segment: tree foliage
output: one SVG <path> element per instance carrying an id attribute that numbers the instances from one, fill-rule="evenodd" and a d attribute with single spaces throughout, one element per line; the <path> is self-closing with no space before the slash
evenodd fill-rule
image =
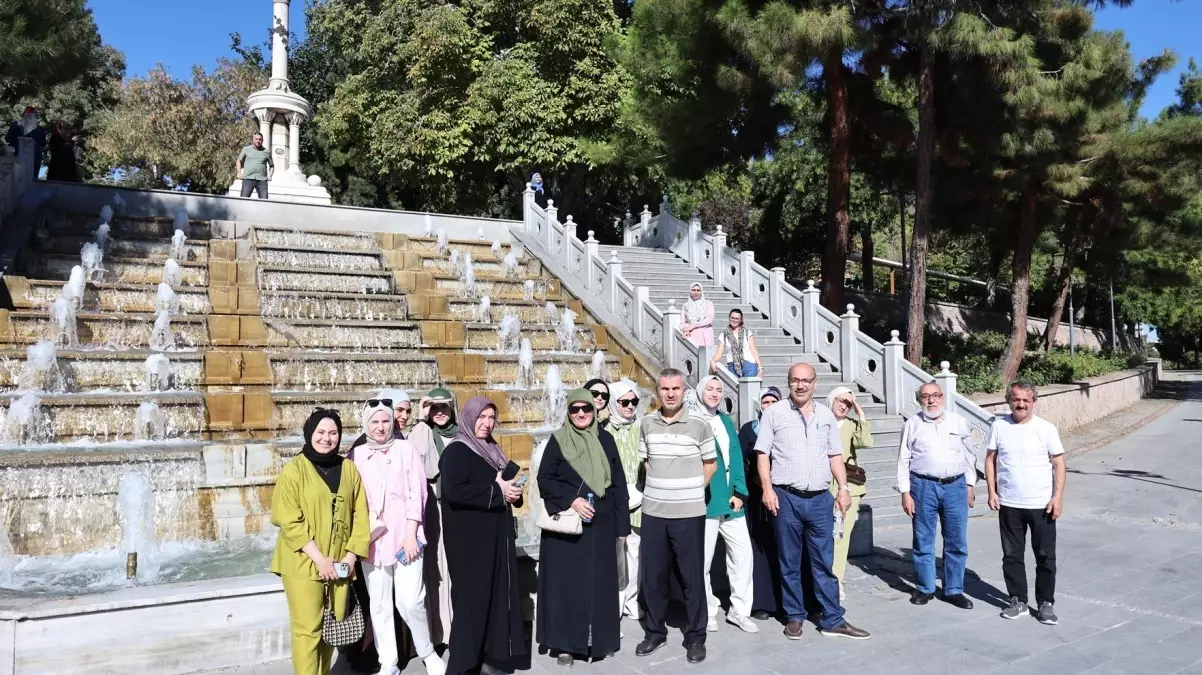
<path id="1" fill-rule="evenodd" d="M 94 53 L 100 48 L 101 40 L 90 10 L 86 6 L 85 0 L 0 0 L 0 106 L 21 105 L 26 97 L 43 94 L 53 86 L 73 80 L 88 71 L 94 64 Z"/>

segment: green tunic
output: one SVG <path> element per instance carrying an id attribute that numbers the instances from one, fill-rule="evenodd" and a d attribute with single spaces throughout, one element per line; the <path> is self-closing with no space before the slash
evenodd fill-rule
<path id="1" fill-rule="evenodd" d="M 870 447 L 874 445 L 870 424 L 867 419 L 859 421 L 848 417 L 840 426 L 840 434 L 843 462 L 858 466 L 857 449 Z M 866 486 L 856 485 L 848 483 L 850 497 L 866 495 Z M 832 477 L 831 490 L 837 494 L 838 486 L 836 481 Z"/>

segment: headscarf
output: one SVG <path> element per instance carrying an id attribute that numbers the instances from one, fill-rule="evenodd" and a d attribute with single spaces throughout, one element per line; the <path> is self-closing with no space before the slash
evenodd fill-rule
<path id="1" fill-rule="evenodd" d="M 624 377 L 609 386 L 611 396 L 608 404 L 610 428 L 616 430 L 636 422 L 638 417 L 637 407 L 628 418 L 623 416 L 620 408 L 617 404 L 618 399 L 632 392 L 638 392 L 636 383 Z"/>
<path id="2" fill-rule="evenodd" d="M 833 412 L 835 409 L 834 403 L 840 396 L 854 393 L 851 389 L 845 386 L 839 386 L 829 392 L 826 398 L 826 404 Z M 845 415 L 845 417 L 837 420 L 840 428 L 847 419 Z"/>
<path id="3" fill-rule="evenodd" d="M 410 396 L 406 391 L 399 389 L 383 389 L 378 392 L 377 397 L 381 399 L 388 399 L 392 401 L 393 409 L 401 402 L 408 402 L 412 403 Z M 396 428 L 395 419 L 395 410 L 393 410 L 394 418 L 393 437 L 396 439 L 404 439 L 403 429 Z M 364 433 L 366 434 L 366 427 L 364 427 Z"/>
<path id="4" fill-rule="evenodd" d="M 455 438 L 459 428 L 454 403 L 454 396 L 449 390 L 440 387 L 431 391 L 428 396 L 423 398 L 423 401 L 429 401 L 431 405 L 436 403 L 450 405 L 450 421 L 443 427 L 436 426 L 432 419 L 423 420 L 429 425 L 433 433 L 434 441 L 440 457 L 445 448 L 445 443 Z"/>
<path id="5" fill-rule="evenodd" d="M 560 429 L 553 434 L 567 463 L 576 471 L 598 498 L 603 498 L 611 483 L 611 468 L 599 438 L 598 423 L 595 413 L 592 422 L 586 429 L 578 429 L 569 418 Z M 582 403 L 594 406 L 592 394 L 588 389 L 582 388 L 571 391 L 567 397 L 567 406 Z"/>
<path id="6" fill-rule="evenodd" d="M 360 412 L 360 421 L 365 440 L 364 447 L 373 452 L 383 450 L 391 446 L 392 441 L 397 438 L 395 427 L 395 416 L 392 407 L 384 405 L 382 401 L 374 406 L 370 406 L 365 403 Z M 391 426 L 393 433 L 382 443 L 374 440 L 369 432 L 370 421 L 378 412 L 388 412 L 389 420 L 393 422 Z"/>
<path id="7" fill-rule="evenodd" d="M 774 386 L 769 386 L 761 391 L 760 402 L 762 403 L 763 399 L 768 396 L 773 396 L 778 401 L 782 400 L 781 393 L 778 387 Z M 760 420 L 764 411 L 761 409 L 758 413 L 756 419 L 752 421 L 752 429 L 754 433 L 758 435 Z"/>
<path id="8" fill-rule="evenodd" d="M 743 363 L 744 341 L 747 334 L 747 330 L 745 324 L 741 324 L 738 330 L 731 330 L 728 319 L 728 324 L 723 332 L 723 336 L 730 353 L 729 352 L 731 366 L 736 377 L 743 377 Z"/>
<path id="9" fill-rule="evenodd" d="M 320 453 L 312 446 L 312 438 L 320 422 L 325 419 L 332 419 L 338 428 L 340 441 L 342 433 L 342 424 L 338 412 L 333 409 L 316 409 L 303 425 L 304 443 L 302 453 L 305 457 L 315 464 L 328 467 L 340 463 L 343 459 L 337 448 L 328 453 Z"/>
<path id="10" fill-rule="evenodd" d="M 690 287 L 690 294 L 683 306 L 683 314 L 686 322 L 690 324 L 694 324 L 704 319 L 706 315 L 708 302 L 705 298 L 703 289 L 699 283 L 693 283 Z M 691 292 L 693 288 L 697 288 L 701 293 L 698 299 L 694 300 L 691 296 Z"/>
<path id="11" fill-rule="evenodd" d="M 715 376 L 711 375 L 700 379 L 695 388 L 691 389 L 686 395 L 685 400 L 685 406 L 690 416 L 695 416 L 708 421 L 717 415 L 718 411 L 716 407 L 711 409 L 704 401 L 702 397 L 705 389 L 709 381 L 719 379 Z"/>
<path id="12" fill-rule="evenodd" d="M 499 471 L 505 468 L 509 461 L 505 454 L 491 434 L 485 439 L 476 438 L 474 428 L 476 423 L 483 411 L 491 407 L 496 413 L 497 407 L 489 398 L 482 396 L 476 396 L 469 399 L 463 406 L 461 417 L 462 422 L 453 440 L 465 443 L 478 455 Z"/>
<path id="13" fill-rule="evenodd" d="M 540 172 L 536 172 L 532 174 L 530 182 L 532 189 L 537 193 L 544 194 L 544 185 Z"/>
<path id="14" fill-rule="evenodd" d="M 596 405 L 592 398 L 592 389 L 595 384 L 600 384 L 605 386 L 606 391 L 610 393 L 609 404 L 613 402 L 612 390 L 610 388 L 609 383 L 603 379 L 597 378 L 593 378 L 586 382 L 582 388 L 589 390 L 590 397 L 590 401 L 595 407 Z M 595 414 L 599 422 L 608 419 L 608 413 L 609 409 L 607 404 L 607 407 L 595 410 Z"/>

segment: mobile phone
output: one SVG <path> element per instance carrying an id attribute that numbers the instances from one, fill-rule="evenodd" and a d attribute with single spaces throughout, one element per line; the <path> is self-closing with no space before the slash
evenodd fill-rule
<path id="1" fill-rule="evenodd" d="M 528 474 L 523 473 L 517 478 L 514 484 L 517 487 L 523 487 L 527 482 L 528 478 Z"/>
<path id="2" fill-rule="evenodd" d="M 344 579 L 349 577 L 350 573 L 350 565 L 347 563 L 339 562 L 334 564 L 335 571 L 338 577 Z"/>

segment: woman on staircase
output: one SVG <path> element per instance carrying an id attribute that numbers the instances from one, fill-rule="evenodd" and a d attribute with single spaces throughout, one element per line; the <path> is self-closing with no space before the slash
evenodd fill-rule
<path id="1" fill-rule="evenodd" d="M 684 304 L 681 319 L 680 332 L 695 345 L 699 346 L 714 345 L 714 335 L 713 324 L 715 312 L 713 303 L 704 298 L 701 283 L 693 283 L 690 289 L 690 298 Z"/>
<path id="2" fill-rule="evenodd" d="M 728 325 L 717 338 L 716 349 L 710 364 L 711 372 L 717 373 L 724 356 L 726 369 L 737 378 L 746 377 L 755 377 L 759 375 L 759 356 L 754 337 L 744 324 L 743 312 L 738 308 L 734 308 L 729 312 Z"/>

